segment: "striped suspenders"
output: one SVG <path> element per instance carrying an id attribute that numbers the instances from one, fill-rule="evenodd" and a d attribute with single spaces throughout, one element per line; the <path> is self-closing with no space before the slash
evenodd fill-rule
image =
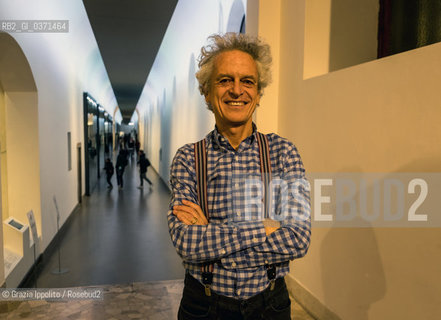
<path id="1" fill-rule="evenodd" d="M 195 160 L 195 164 L 197 184 L 197 191 L 199 203 L 201 208 L 208 220 L 209 220 L 209 216 L 207 194 L 207 164 L 206 145 L 204 139 L 194 144 Z"/>
<path id="2" fill-rule="evenodd" d="M 260 164 L 260 168 L 262 179 L 264 186 L 264 218 L 267 219 L 269 218 L 269 214 L 270 204 L 269 198 L 270 194 L 269 189 L 269 185 L 271 181 L 271 164 L 269 151 L 269 147 L 267 138 L 264 134 L 257 132 L 257 139 L 259 150 Z"/>
<path id="3" fill-rule="evenodd" d="M 208 221 L 210 216 L 208 208 L 207 187 L 207 156 L 205 139 L 202 139 L 194 144 L 195 163 L 197 186 L 197 191 L 199 203 Z M 264 216 L 267 220 L 269 216 L 269 199 L 270 193 L 268 189 L 271 179 L 271 164 L 267 137 L 263 134 L 257 131 L 257 139 L 259 150 L 260 164 L 260 168 L 262 179 L 264 186 Z M 213 263 L 205 264 L 201 267 L 202 275 L 202 280 L 205 287 L 205 292 L 207 296 L 211 295 L 210 287 L 211 287 L 213 276 Z M 267 265 L 267 274 L 271 284 L 271 289 L 273 289 L 275 280 L 276 270 L 275 265 Z"/>
<path id="4" fill-rule="evenodd" d="M 207 194 L 207 164 L 206 145 L 204 139 L 194 144 L 195 162 L 196 175 L 197 183 L 197 191 L 199 203 L 202 210 L 208 221 L 209 221 L 209 216 Z M 201 267 L 202 280 L 205 287 L 205 293 L 207 296 L 211 296 L 211 287 L 213 276 L 212 272 L 214 267 L 213 263 L 209 264 L 203 264 Z"/>

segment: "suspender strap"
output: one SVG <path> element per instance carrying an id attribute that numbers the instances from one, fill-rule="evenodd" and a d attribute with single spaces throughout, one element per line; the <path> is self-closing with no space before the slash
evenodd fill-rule
<path id="1" fill-rule="evenodd" d="M 195 160 L 195 164 L 197 184 L 197 188 L 198 198 L 201 208 L 208 220 L 209 216 L 207 196 L 207 161 L 206 157 L 207 157 L 205 140 L 204 139 L 194 144 Z"/>
<path id="2" fill-rule="evenodd" d="M 268 141 L 266 135 L 259 132 L 257 134 L 257 140 L 259 149 L 260 163 L 260 168 L 262 179 L 264 186 L 264 218 L 269 218 L 270 202 L 269 196 L 270 197 L 269 187 L 271 180 L 271 165 L 269 151 Z"/>
<path id="3" fill-rule="evenodd" d="M 270 183 L 272 178 L 271 173 L 271 165 L 269 149 L 269 144 L 266 135 L 258 132 L 257 135 L 257 140 L 259 149 L 260 163 L 260 167 L 262 179 L 264 186 L 264 218 L 267 219 L 269 218 L 270 206 L 271 202 Z M 266 265 L 267 273 L 268 280 L 270 281 L 270 289 L 274 290 L 275 285 L 276 271 L 276 267 L 274 263 L 270 265 Z"/>
<path id="4" fill-rule="evenodd" d="M 209 221 L 208 201 L 207 194 L 207 156 L 205 139 L 194 143 L 195 164 L 198 199 L 202 210 Z M 260 170 L 264 186 L 264 198 L 265 218 L 269 217 L 270 196 L 269 187 L 271 179 L 271 165 L 268 141 L 266 135 L 259 132 L 256 133 L 259 150 L 260 166 Z M 211 295 L 210 286 L 212 285 L 214 264 L 205 264 L 201 266 L 202 280 L 205 286 L 205 293 L 208 297 Z M 271 283 L 271 291 L 274 287 L 274 282 L 276 274 L 276 268 L 274 264 L 272 265 L 267 265 L 267 276 Z"/>
<path id="5" fill-rule="evenodd" d="M 209 216 L 207 194 L 207 159 L 206 144 L 204 139 L 199 141 L 194 144 L 195 164 L 196 173 L 197 191 L 199 203 L 204 214 L 209 221 Z M 201 269 L 202 281 L 205 287 L 205 293 L 207 296 L 211 296 L 211 289 L 210 289 L 213 279 L 213 272 L 214 266 L 211 262 L 211 264 L 202 264 Z"/>

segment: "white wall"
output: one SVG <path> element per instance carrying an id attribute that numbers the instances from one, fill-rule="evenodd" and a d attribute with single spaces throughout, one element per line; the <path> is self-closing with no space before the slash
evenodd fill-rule
<path id="1" fill-rule="evenodd" d="M 280 16 L 281 4 L 280 0 L 267 1 L 253 0 L 247 1 L 247 28 L 246 32 L 253 35 L 257 35 L 270 45 L 272 58 L 272 82 L 264 91 L 260 104 L 255 113 L 255 122 L 260 132 L 267 133 L 278 133 L 278 119 L 280 64 L 280 24 L 274 22 L 279 20 Z"/>
<path id="2" fill-rule="evenodd" d="M 304 80 L 304 67 L 309 57 L 305 57 L 305 17 L 306 1 L 281 0 L 280 17 L 272 21 L 278 21 L 280 29 L 280 64 L 278 126 L 280 134 L 295 142 L 302 156 L 307 171 L 312 172 L 440 172 L 441 159 L 439 119 L 441 119 L 441 95 L 437 89 L 441 75 L 441 47 L 440 43 L 381 59 L 357 65 Z M 321 302 L 343 319 L 437 319 L 441 313 L 439 298 L 441 294 L 441 231 L 435 228 L 313 228 L 311 246 L 305 258 L 294 261 L 291 275 Z M 438 214 L 439 208 L 432 208 L 431 214 Z M 342 16 L 349 16 L 354 12 L 348 11 Z M 342 46 L 338 49 L 342 54 L 346 47 Z"/>
<path id="3" fill-rule="evenodd" d="M 27 212 L 33 210 L 37 221 L 40 223 L 37 227 L 41 233 L 40 191 L 40 187 L 38 126 L 37 117 L 38 119 L 37 98 L 35 92 L 10 92 L 5 95 L 6 117 L 6 130 L 7 166 L 8 212 L 8 216 L 13 216 L 23 223 L 27 223 Z"/>
<path id="4" fill-rule="evenodd" d="M 214 118 L 211 112 L 206 109 L 205 101 L 199 93 L 197 80 L 194 75 L 197 70 L 197 60 L 201 47 L 207 43 L 207 37 L 213 33 L 224 32 L 240 25 L 236 22 L 242 15 L 235 14 L 231 15 L 230 8 L 234 7 L 245 12 L 246 0 L 217 0 L 213 1 L 197 0 L 180 0 L 177 5 L 139 101 L 137 107 L 140 112 L 140 118 L 145 125 L 144 136 L 145 140 L 143 148 L 154 166 L 164 180 L 168 182 L 170 164 L 177 149 L 182 145 L 202 139 L 206 134 L 214 128 Z"/>
<path id="5" fill-rule="evenodd" d="M 348 0 L 310 0 L 306 2 L 305 14 L 304 67 L 304 78 L 308 78 L 324 74 L 333 71 L 370 61 L 375 60 L 377 55 L 377 40 L 378 26 L 379 4 L 379 0 L 360 0 L 356 1 Z"/>
<path id="6" fill-rule="evenodd" d="M 63 224 L 77 204 L 77 187 L 76 146 L 78 142 L 82 143 L 84 153 L 83 126 L 83 92 L 87 91 L 105 108 L 108 113 L 112 114 L 116 106 L 116 101 L 82 2 L 81 0 L 62 1 L 52 0 L 30 1 L 22 0 L 14 1 L 0 0 L 0 20 L 35 20 L 39 19 L 50 20 L 69 20 L 69 33 L 11 33 L 23 51 L 29 63 L 36 83 L 38 96 L 38 116 L 40 167 L 41 205 L 42 218 L 40 227 L 42 231 L 42 247 L 43 251 L 56 233 L 56 215 L 53 197 L 56 196 L 61 218 L 59 223 Z M 72 138 L 73 170 L 67 171 L 67 132 L 71 132 Z M 121 117 L 119 113 L 115 120 L 120 121 Z"/>

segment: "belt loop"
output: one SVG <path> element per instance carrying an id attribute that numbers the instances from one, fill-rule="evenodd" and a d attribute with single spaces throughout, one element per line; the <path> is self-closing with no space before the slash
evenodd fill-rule
<path id="1" fill-rule="evenodd" d="M 208 265 L 206 264 L 201 267 L 201 271 L 202 281 L 204 285 L 205 289 L 205 295 L 207 296 L 211 296 L 211 287 L 213 280 L 213 264 Z"/>

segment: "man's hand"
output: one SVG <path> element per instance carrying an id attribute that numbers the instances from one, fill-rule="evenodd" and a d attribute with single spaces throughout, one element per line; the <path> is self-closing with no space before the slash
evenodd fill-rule
<path id="1" fill-rule="evenodd" d="M 273 232 L 279 229 L 277 228 L 279 227 L 265 227 L 265 231 L 267 236 L 271 234 Z"/>
<path id="2" fill-rule="evenodd" d="M 186 200 L 182 200 L 183 205 L 175 205 L 173 208 L 173 214 L 182 222 L 187 225 L 207 225 L 208 223 L 206 218 L 199 205 Z"/>
<path id="3" fill-rule="evenodd" d="M 279 221 L 269 219 L 265 219 L 264 221 L 263 219 L 263 224 L 265 228 L 265 231 L 267 236 L 281 227 L 281 225 Z"/>

